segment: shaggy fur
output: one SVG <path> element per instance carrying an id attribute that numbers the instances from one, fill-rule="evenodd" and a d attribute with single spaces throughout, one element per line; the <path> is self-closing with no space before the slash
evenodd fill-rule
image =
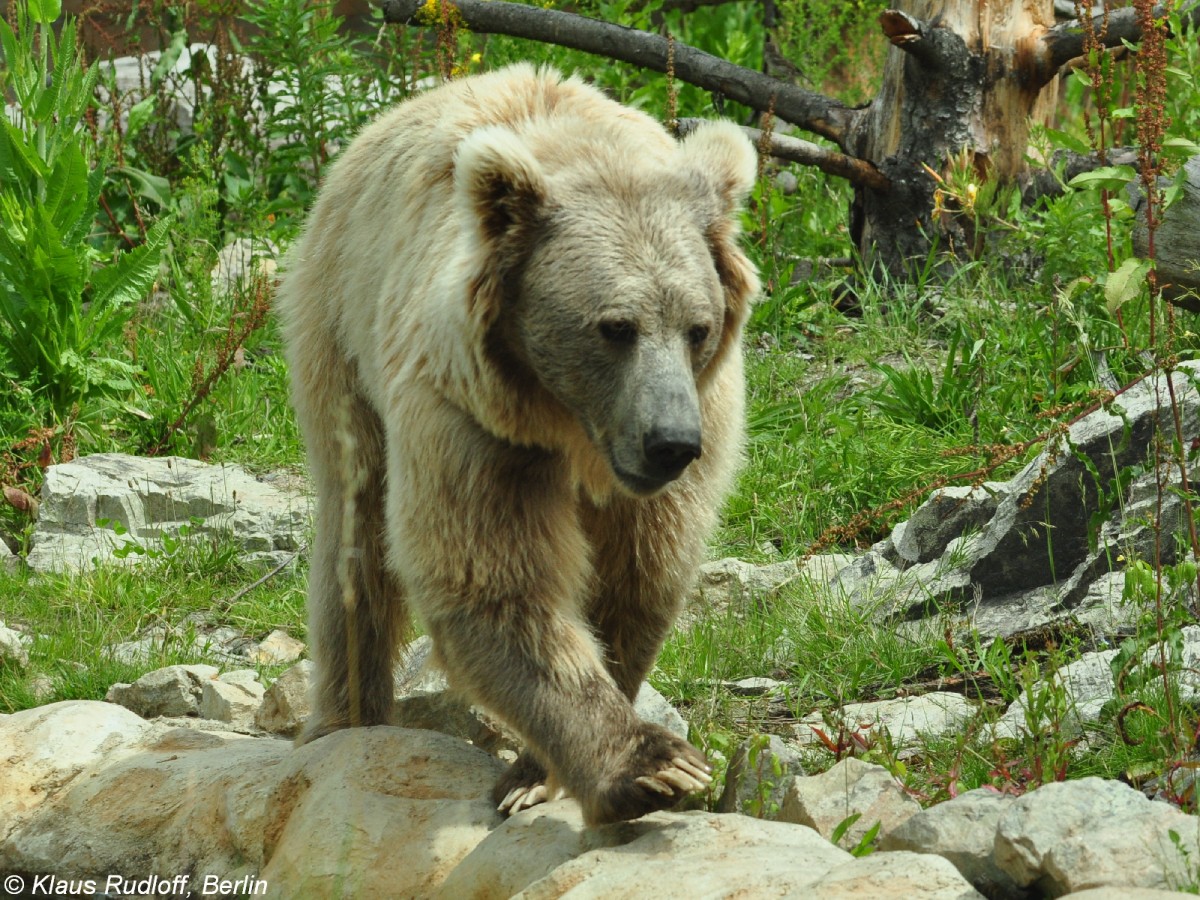
<path id="1" fill-rule="evenodd" d="M 579 800 L 590 823 L 628 819 L 668 805 L 708 782 L 707 765 L 695 747 L 636 717 L 631 704 L 690 588 L 740 453 L 744 413 L 740 334 L 758 280 L 738 245 L 734 217 L 755 177 L 755 151 L 734 125 L 713 122 L 678 143 L 650 118 L 614 103 L 580 81 L 519 65 L 431 90 L 388 112 L 359 136 L 334 166 L 288 265 L 279 297 L 298 413 L 318 497 L 309 597 L 310 637 L 317 670 L 314 711 L 301 742 L 344 727 L 387 723 L 392 712 L 392 669 L 411 611 L 423 622 L 452 685 L 511 724 L 529 748 L 495 789 L 501 808 L 511 812 L 547 797 L 546 776 Z"/>

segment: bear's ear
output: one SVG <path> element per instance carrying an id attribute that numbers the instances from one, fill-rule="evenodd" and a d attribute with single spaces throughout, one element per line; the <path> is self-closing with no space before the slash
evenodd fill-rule
<path id="1" fill-rule="evenodd" d="M 719 207 L 715 212 L 717 217 L 727 217 L 738 211 L 745 201 L 757 178 L 758 166 L 757 150 L 740 127 L 729 121 L 708 121 L 700 124 L 683 141 L 680 149 L 684 159 L 684 168 L 691 177 L 706 184 L 715 194 Z"/>
<path id="2" fill-rule="evenodd" d="M 461 211 L 479 223 L 480 236 L 490 251 L 497 251 L 510 241 L 519 247 L 528 229 L 535 227 L 542 219 L 546 201 L 545 181 L 540 165 L 520 137 L 508 129 L 498 126 L 488 126 L 472 132 L 457 148 L 455 160 L 456 191 Z"/>
<path id="3" fill-rule="evenodd" d="M 700 219 L 714 264 L 725 294 L 725 319 L 720 343 L 714 358 L 722 356 L 736 347 L 751 304 L 760 290 L 756 271 L 739 246 L 738 235 L 740 231 L 737 216 L 757 178 L 758 160 L 756 149 L 738 125 L 724 121 L 703 122 L 682 142 L 683 169 L 690 182 L 698 186 L 701 200 Z"/>

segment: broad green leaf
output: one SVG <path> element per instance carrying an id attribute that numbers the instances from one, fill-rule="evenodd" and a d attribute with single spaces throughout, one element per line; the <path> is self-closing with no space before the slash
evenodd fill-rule
<path id="1" fill-rule="evenodd" d="M 28 0 L 28 6 L 30 15 L 34 22 L 40 25 L 49 25 L 56 21 L 62 12 L 62 0 Z"/>
<path id="2" fill-rule="evenodd" d="M 169 206 L 171 198 L 171 186 L 168 179 L 133 167 L 122 166 L 114 169 L 115 173 L 123 175 L 129 178 L 136 193 L 141 196 L 151 200 L 164 208 Z"/>
<path id="3" fill-rule="evenodd" d="M 1047 127 L 1045 131 L 1055 144 L 1073 152 L 1083 155 L 1091 152 L 1091 148 L 1087 142 L 1080 138 L 1069 134 L 1063 131 Z"/>
<path id="4" fill-rule="evenodd" d="M 158 86 L 174 68 L 187 45 L 188 36 L 185 27 L 172 34 L 170 45 L 161 53 L 160 57 L 151 74 L 150 82 L 154 86 Z"/>
<path id="5" fill-rule="evenodd" d="M 1112 315 L 1123 305 L 1138 296 L 1152 265 L 1149 260 L 1136 257 L 1132 257 L 1125 260 L 1117 270 L 1109 274 L 1105 287 L 1106 307 Z"/>
<path id="6" fill-rule="evenodd" d="M 1137 174 L 1134 168 L 1128 165 L 1102 167 L 1077 175 L 1068 182 L 1069 186 L 1096 190 L 1100 189 L 1119 190 L 1137 178 Z"/>
<path id="7" fill-rule="evenodd" d="M 1186 138 L 1178 136 L 1167 137 L 1163 142 L 1164 149 L 1176 150 L 1180 151 L 1181 156 L 1191 156 L 1200 154 L 1200 144 Z"/>

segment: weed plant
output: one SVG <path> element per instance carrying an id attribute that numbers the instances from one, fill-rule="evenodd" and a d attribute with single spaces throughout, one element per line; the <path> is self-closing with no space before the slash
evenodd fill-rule
<path id="1" fill-rule="evenodd" d="M 4 38 L 0 82 L 20 112 L 0 133 L 0 316 L 0 484 L 36 495 L 44 465 L 87 451 L 172 452 L 272 469 L 302 466 L 303 451 L 286 396 L 287 376 L 274 323 L 265 317 L 271 286 L 269 265 L 230 290 L 210 278 L 219 251 L 236 237 L 253 237 L 269 258 L 286 249 L 332 157 L 377 109 L 430 82 L 523 59 L 579 71 L 618 98 L 660 117 L 722 114 L 748 122 L 749 112 L 694 88 L 563 49 L 497 36 L 383 27 L 378 13 L 366 32 L 347 31 L 328 3 L 250 2 L 239 17 L 213 4 L 139 4 L 134 25 L 159 31 L 165 48 L 143 98 L 131 104 L 77 57 L 71 22 L 50 37 L 59 10 L 48 0 L 24 0 Z M 808 170 L 796 170 L 798 189 L 785 196 L 765 170 L 745 219 L 747 242 L 767 285 L 747 333 L 750 432 L 743 473 L 712 552 L 765 562 L 825 549 L 852 550 L 883 538 L 933 486 L 1006 478 L 1040 448 L 1046 435 L 1149 369 L 1195 355 L 1198 329 L 1183 312 L 1161 305 L 1148 265 L 1133 256 L 1127 184 L 1143 189 L 1172 178 L 1200 132 L 1200 51 L 1176 20 L 1174 35 L 1132 70 L 1095 51 L 1065 85 L 1058 122 L 1038 134 L 1043 159 L 1063 150 L 1105 152 L 1136 139 L 1162 148 L 1139 164 L 1065 182 L 1059 162 L 1060 191 L 1031 205 L 954 161 L 940 177 L 944 215 L 965 217 L 974 240 L 961 257 L 936 247 L 904 283 L 875 282 L 855 271 L 846 223 L 849 188 Z M 948 678 L 981 704 L 981 715 L 962 730 L 904 754 L 877 737 L 829 728 L 813 765 L 853 752 L 886 765 L 927 803 L 985 784 L 1017 794 L 1049 779 L 1089 774 L 1145 779 L 1187 765 L 1197 721 L 1180 694 L 1182 631 L 1192 620 L 1195 545 L 1185 532 L 1178 565 L 1127 559 L 1127 602 L 1142 612 L 1137 634 L 1119 643 L 1118 697 L 1099 725 L 1076 734 L 1056 670 L 1108 636 L 1090 636 L 1038 647 L 966 635 L 954 609 L 902 628 L 802 580 L 701 616 L 665 647 L 652 681 L 688 709 L 699 739 L 718 749 L 765 730 L 789 735 L 794 719 L 848 702 L 887 699 Z M 254 578 L 225 547 L 183 543 L 133 569 L 116 567 L 70 576 L 0 574 L 0 618 L 35 635 L 30 670 L 0 669 L 0 711 L 57 699 L 102 697 L 109 685 L 161 664 L 203 660 L 193 643 L 195 614 L 213 615 L 258 637 L 277 626 L 303 638 L 304 563 L 239 596 Z M 807 85 L 859 100 L 872 94 L 873 1 L 787 0 L 768 23 L 759 4 L 740 3 L 663 13 L 651 4 L 586 0 L 580 12 L 666 32 L 752 69 L 762 66 L 767 35 Z M 733 699 L 718 682 L 771 672 L 788 682 L 787 708 Z M 175 636 L 154 659 L 126 664 L 104 650 L 159 624 Z M 1025 697 L 1026 737 L 993 739 L 989 730 L 1002 706 Z M 0 506 L 0 533 L 21 545 L 32 526 L 26 510 Z M 1138 117 L 1160 81 L 1165 131 Z M 184 85 L 194 99 L 188 123 L 173 114 L 172 100 Z M 1169 431 L 1160 438 L 1164 457 L 1178 464 L 1183 442 Z M 185 52 L 188 33 L 208 36 L 205 52 Z M 16 303 L 47 300 L 36 316 Z"/>

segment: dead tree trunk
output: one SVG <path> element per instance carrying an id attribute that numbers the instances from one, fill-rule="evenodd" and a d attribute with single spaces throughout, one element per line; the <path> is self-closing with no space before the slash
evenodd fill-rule
<path id="1" fill-rule="evenodd" d="M 848 131 L 844 146 L 850 155 L 871 161 L 891 182 L 887 191 L 864 186 L 857 189 L 850 229 L 858 248 L 869 262 L 901 275 L 913 259 L 924 260 L 935 237 L 950 245 L 971 247 L 975 236 L 964 232 L 964 221 L 948 216 L 933 220 L 936 182 L 925 167 L 941 173 L 952 158 L 964 158 L 983 177 L 990 175 L 1007 182 L 1023 171 L 1031 124 L 1049 115 L 1056 68 L 1041 68 L 1039 41 L 1054 25 L 1052 0 L 1016 0 L 1006 3 L 988 3 L 975 0 L 910 0 L 902 10 L 890 9 L 881 15 L 882 30 L 894 46 L 886 61 L 881 88 L 873 102 L 861 112 Z"/>
<path id="2" fill-rule="evenodd" d="M 780 119 L 834 142 L 840 153 L 807 142 L 780 153 L 849 180 L 856 188 L 850 227 L 857 249 L 868 265 L 904 279 L 927 256 L 935 239 L 943 246 L 971 247 L 975 239 L 961 219 L 935 215 L 935 172 L 944 172 L 952 159 L 964 158 L 981 174 L 1006 182 L 1023 173 L 1030 126 L 1048 114 L 1058 70 L 1082 52 L 1085 27 L 1093 28 L 1101 46 L 1112 47 L 1142 37 L 1132 8 L 1117 10 L 1087 26 L 1075 21 L 1054 25 L 1054 0 L 900 0 L 880 17 L 883 34 L 893 43 L 877 98 L 865 107 L 848 107 L 835 100 L 656 35 L 555 10 L 495 0 L 383 0 L 387 20 L 429 27 L 448 20 L 438 3 L 452 4 L 451 21 L 479 33 L 496 33 L 553 43 L 664 72 L 671 66 L 674 77 L 761 111 L 771 110 Z M 1184 18 L 1200 24 L 1200 2 L 1190 2 Z"/>

